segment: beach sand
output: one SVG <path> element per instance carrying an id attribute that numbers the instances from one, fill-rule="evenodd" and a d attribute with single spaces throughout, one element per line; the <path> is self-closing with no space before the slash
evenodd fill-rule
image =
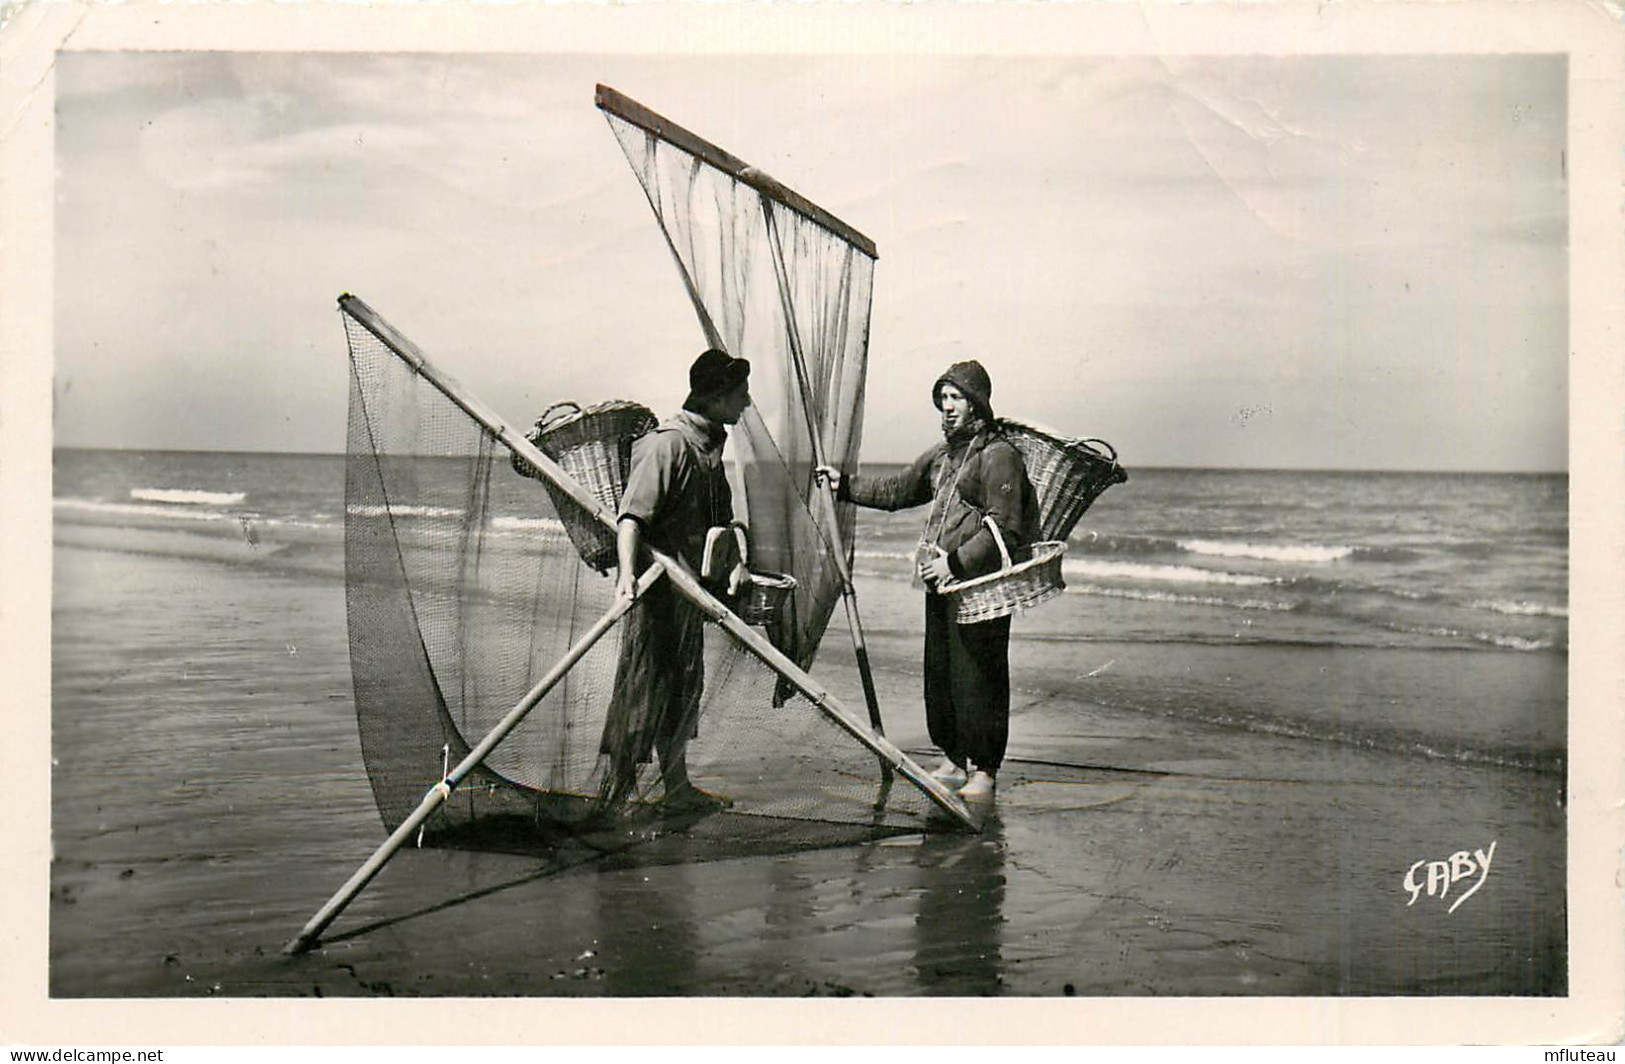
<path id="1" fill-rule="evenodd" d="M 343 593 L 332 548 L 289 548 L 280 565 L 241 565 L 264 546 L 237 539 L 59 524 L 54 571 L 49 990 L 56 997 L 480 995 L 1561 995 L 1567 990 L 1564 812 L 1561 776 L 1255 733 L 1091 704 L 1088 674 L 1106 663 L 1188 684 L 1192 659 L 1153 645 L 1015 643 L 1012 742 L 995 809 L 981 836 L 948 832 L 776 855 L 684 860 L 681 848 L 603 857 L 585 848 L 538 857 L 428 849 L 403 851 L 308 955 L 284 957 L 279 949 L 385 837 L 361 760 L 350 690 Z M 890 737 L 923 760 L 929 753 L 919 707 L 918 636 L 886 625 L 869 639 Z M 1482 888 L 1449 912 L 1473 880 L 1413 901 L 1403 882 L 1412 864 L 1496 845 Z M 852 704 L 862 706 L 839 621 L 813 671 Z M 865 600 L 891 593 L 859 584 Z"/>

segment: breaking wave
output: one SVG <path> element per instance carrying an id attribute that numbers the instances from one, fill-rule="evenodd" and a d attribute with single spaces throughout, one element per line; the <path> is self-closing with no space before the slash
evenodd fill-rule
<path id="1" fill-rule="evenodd" d="M 1180 553 L 1180 546 L 1175 540 L 1161 537 L 1090 532 L 1076 533 L 1069 542 L 1072 549 L 1089 554 L 1125 554 L 1148 555 Z"/>
<path id="2" fill-rule="evenodd" d="M 1278 583 L 1275 578 L 1257 575 L 1205 569 L 1192 566 L 1147 564 L 1086 559 L 1064 560 L 1062 570 L 1066 577 L 1143 580 L 1142 581 L 1215 584 L 1238 586 L 1263 586 Z"/>
<path id="3" fill-rule="evenodd" d="M 1568 618 L 1567 607 L 1531 601 L 1489 600 L 1476 600 L 1470 604 L 1473 609 L 1486 610 L 1512 616 L 1541 616 L 1559 618 Z"/>
<path id="4" fill-rule="evenodd" d="M 1391 631 L 1412 635 L 1423 635 L 1448 639 L 1464 640 L 1520 652 L 1538 652 L 1558 649 L 1566 651 L 1567 647 L 1558 647 L 1554 639 L 1547 636 L 1532 637 L 1509 633 L 1466 629 L 1448 626 L 1412 626 L 1397 624 L 1381 625 Z"/>
<path id="5" fill-rule="evenodd" d="M 551 534 L 564 534 L 564 525 L 556 519 L 548 518 L 526 518 L 497 516 L 490 522 L 493 529 L 508 532 L 524 532 L 539 531 Z"/>
<path id="6" fill-rule="evenodd" d="M 172 520 L 209 521 L 237 520 L 237 515 L 209 509 L 181 509 L 159 505 L 136 505 L 71 498 L 53 499 L 54 510 L 59 512 L 96 514 L 124 518 L 156 517 Z"/>
<path id="7" fill-rule="evenodd" d="M 397 516 L 426 517 L 448 519 L 462 519 L 466 511 L 460 508 L 452 508 L 425 506 L 395 506 L 352 504 L 347 509 L 347 513 L 358 516 L 374 517 L 387 515 L 392 512 Z"/>
<path id="8" fill-rule="evenodd" d="M 1295 609 L 1295 604 L 1276 600 L 1252 599 L 1233 600 L 1217 596 L 1197 595 L 1166 591 L 1128 588 L 1115 588 L 1092 584 L 1069 585 L 1067 591 L 1072 593 L 1127 600 L 1180 605 L 1191 605 L 1256 611 L 1287 612 Z"/>
<path id="9" fill-rule="evenodd" d="M 1214 584 L 1232 586 L 1266 586 L 1281 583 L 1274 577 L 1171 564 L 1157 564 L 1086 557 L 1068 558 L 1062 562 L 1063 575 L 1067 578 L 1098 580 L 1106 579 L 1164 583 Z M 910 564 L 913 558 L 912 552 L 861 549 L 854 552 L 856 558 L 871 562 L 888 562 Z"/>
<path id="10" fill-rule="evenodd" d="M 246 492 L 214 492 L 191 489 L 136 488 L 130 490 L 129 495 L 132 499 L 144 502 L 153 502 L 177 505 L 210 506 L 230 506 L 242 504 L 246 498 Z"/>
<path id="11" fill-rule="evenodd" d="M 1354 547 L 1340 545 L 1294 544 L 1271 545 L 1234 541 L 1192 539 L 1178 541 L 1179 549 L 1198 555 L 1280 562 L 1313 563 L 1328 563 L 1347 559 L 1355 553 Z"/>
<path id="12" fill-rule="evenodd" d="M 1344 561 L 1365 562 L 1411 562 L 1424 555 L 1407 547 L 1303 543 L 1263 543 L 1195 537 L 1177 538 L 1086 532 L 1077 534 L 1069 543 L 1076 552 L 1087 555 L 1189 555 L 1291 564 L 1327 564 Z"/>

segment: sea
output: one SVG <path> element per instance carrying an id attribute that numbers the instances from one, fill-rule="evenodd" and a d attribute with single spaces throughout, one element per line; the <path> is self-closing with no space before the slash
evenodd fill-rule
<path id="1" fill-rule="evenodd" d="M 347 909 L 317 952 L 287 959 L 277 951 L 384 837 L 356 729 L 346 627 L 343 544 L 345 459 L 341 456 L 60 450 L 54 455 L 49 980 L 56 997 L 636 995 L 1560 995 L 1567 992 L 1567 477 L 1134 468 L 1085 514 L 1064 555 L 1066 592 L 1013 619 L 1010 747 L 983 833 L 931 832 L 869 844 L 702 861 L 679 832 L 617 863 L 587 846 L 563 846 L 555 859 L 411 846 Z M 889 739 L 923 763 L 933 756 L 920 703 L 921 598 L 908 569 L 924 513 L 859 511 L 855 545 L 857 598 Z M 554 523 L 533 481 L 493 476 L 497 534 L 520 542 Z M 1406 874 L 1480 850 L 1494 854 L 1494 872 L 1473 896 L 1409 892 Z M 810 671 L 850 707 L 863 705 L 843 612 L 838 610 Z M 769 736 L 774 782 L 791 781 L 808 752 Z"/>
<path id="2" fill-rule="evenodd" d="M 1565 474 L 1492 474 L 1131 468 L 1129 481 L 1105 492 L 1072 533 L 1063 564 L 1066 594 L 1016 618 L 1012 660 L 1031 664 L 1025 680 L 1119 709 L 1225 728 L 1453 760 L 1560 773 L 1565 755 L 1568 628 L 1568 482 Z M 54 519 L 58 527 L 93 525 L 266 545 L 254 557 L 337 555 L 342 541 L 345 459 L 338 455 L 62 450 L 54 454 Z M 924 512 L 858 512 L 855 568 L 864 623 L 877 637 L 918 638 L 920 602 L 909 569 Z M 527 495 L 515 493 L 504 521 L 517 534 L 545 515 L 525 511 Z M 863 470 L 881 475 L 901 467 L 875 464 Z"/>

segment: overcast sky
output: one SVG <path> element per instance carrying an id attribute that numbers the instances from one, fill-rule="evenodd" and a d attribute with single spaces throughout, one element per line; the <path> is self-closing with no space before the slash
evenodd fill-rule
<path id="1" fill-rule="evenodd" d="M 526 423 L 554 399 L 634 398 L 667 413 L 682 399 L 684 370 L 704 341 L 642 192 L 591 96 L 602 80 L 728 149 L 865 231 L 878 244 L 865 459 L 909 459 L 936 434 L 928 387 L 947 362 L 975 356 L 991 371 L 997 410 L 1111 441 L 1133 465 L 1520 470 L 1566 469 L 1568 304 L 1565 66 L 1561 57 L 1103 59 L 582 57 L 71 53 L 57 63 L 56 440 L 64 446 L 342 451 L 347 380 L 336 296 L 353 291 L 513 421 Z"/>

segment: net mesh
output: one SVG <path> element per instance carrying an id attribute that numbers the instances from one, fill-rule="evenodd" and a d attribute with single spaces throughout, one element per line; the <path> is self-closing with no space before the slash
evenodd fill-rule
<path id="1" fill-rule="evenodd" d="M 392 830 L 612 605 L 613 581 L 582 562 L 541 483 L 515 472 L 507 446 L 346 308 L 343 316 L 351 364 L 346 521 L 346 586 L 352 668 L 364 761 L 384 824 Z M 626 623 L 611 628 L 455 792 L 426 827 L 425 842 L 525 848 L 613 823 L 623 841 L 682 829 L 689 838 L 726 850 L 828 844 L 881 834 L 949 826 L 909 782 L 883 780 L 877 759 L 714 623 L 703 625 L 704 683 L 696 735 L 686 748 L 693 783 L 734 803 L 729 810 L 675 821 L 660 806 L 663 786 L 657 764 L 641 766 L 631 791 L 608 796 L 612 753 L 603 738 Z M 797 575 L 832 564 L 803 507 L 798 508 L 813 556 L 795 559 Z M 808 658 L 822 630 L 806 613 L 785 637 Z M 750 510 L 753 530 L 765 520 Z"/>
<path id="2" fill-rule="evenodd" d="M 352 658 L 365 761 L 386 825 L 400 824 L 450 764 L 455 764 L 612 605 L 613 581 L 583 563 L 560 524 L 555 505 L 572 505 L 516 471 L 506 446 L 383 336 L 345 308 L 352 368 L 347 559 Z M 643 126 L 600 105 L 642 188 L 688 293 L 705 343 L 750 360 L 753 404 L 729 437 L 727 464 L 738 519 L 748 527 L 752 570 L 794 576 L 796 590 L 766 624 L 766 639 L 802 668 L 811 665 L 842 589 L 841 568 L 851 566 L 852 504 L 831 505 L 813 475 L 818 459 L 850 472 L 861 444 L 874 256 L 871 246 L 820 211 L 689 134 L 673 140 L 650 129 L 676 129 L 631 104 Z M 732 802 L 728 812 L 694 818 L 685 834 L 736 847 L 836 841 L 859 834 L 948 826 L 914 784 L 881 771 L 879 760 L 722 629 L 703 623 L 682 637 L 702 645 L 703 688 L 685 760 L 693 783 Z M 464 784 L 430 825 L 440 840 L 544 838 L 560 829 L 658 816 L 664 787 L 647 736 L 612 711 L 623 647 L 671 618 L 672 591 L 662 587 L 598 642 Z"/>
<path id="3" fill-rule="evenodd" d="M 854 510 L 850 502 L 837 505 L 833 535 L 824 501 L 816 497 L 814 432 L 827 463 L 846 472 L 854 468 L 861 443 L 874 259 L 846 238 L 654 132 L 606 110 L 605 115 L 644 192 L 675 261 L 707 344 L 752 361 L 752 404 L 730 438 L 749 521 L 752 569 L 791 573 L 799 581 L 793 606 L 771 633 L 774 643 L 800 664 L 810 663 L 842 590 L 831 542 L 842 544 L 850 565 Z"/>

